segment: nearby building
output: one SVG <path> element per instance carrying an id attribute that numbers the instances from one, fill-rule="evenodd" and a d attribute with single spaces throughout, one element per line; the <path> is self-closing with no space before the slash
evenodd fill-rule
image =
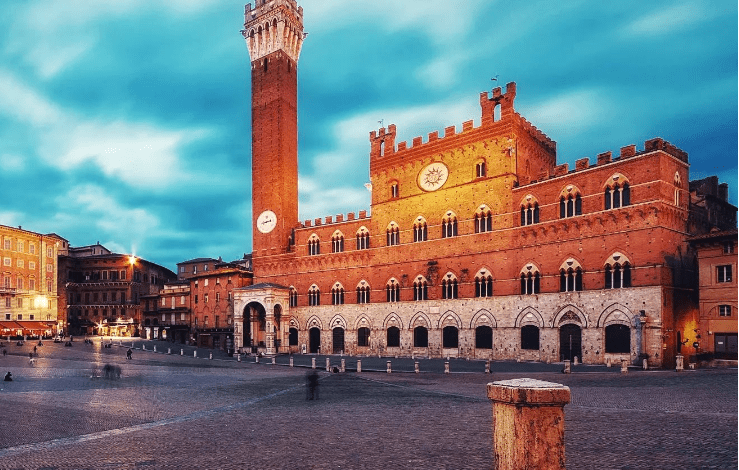
<path id="1" fill-rule="evenodd" d="M 676 331 L 680 331 L 697 307 L 691 297 L 693 260 L 686 238 L 708 231 L 712 225 L 704 206 L 695 206 L 702 188 L 689 185 L 688 154 L 660 138 L 646 141 L 642 150 L 628 144 L 616 155 L 604 151 L 593 164 L 588 158 L 577 160 L 574 170 L 556 161 L 556 144 L 514 110 L 515 83 L 480 94 L 481 126 L 465 121 L 460 132 L 455 126 L 406 142 L 396 142 L 396 125 L 370 132 L 371 217 L 367 211 L 298 222 L 297 167 L 297 65 L 303 39 L 303 9 L 293 0 L 257 1 L 255 6 L 246 5 L 244 35 L 251 60 L 252 104 L 252 190 L 254 286 L 236 290 L 235 339 L 237 349 L 263 343 L 266 353 L 306 350 L 310 352 L 333 353 L 453 356 L 554 361 L 577 356 L 590 364 L 623 359 L 635 362 L 646 357 L 653 366 L 670 366 L 677 351 Z M 736 228 L 736 209 L 724 200 L 711 200 L 733 216 L 716 222 L 724 228 Z"/>
<path id="2" fill-rule="evenodd" d="M 698 317 L 694 322 L 687 324 L 683 331 L 678 331 L 678 349 L 683 344 L 684 354 L 699 352 L 713 353 L 714 358 L 737 360 L 737 308 L 737 230 L 717 231 L 691 238 L 690 242 L 697 253 L 699 278 L 699 306 Z"/>
<path id="3" fill-rule="evenodd" d="M 192 323 L 190 287 L 190 280 L 179 280 L 166 283 L 158 293 L 142 296 L 141 300 L 143 315 L 143 330 L 141 336 L 147 339 L 167 340 L 184 344 L 188 344 L 190 339 L 190 331 Z"/>
<path id="4" fill-rule="evenodd" d="M 78 248 L 69 248 L 68 254 L 59 257 L 59 295 L 65 302 L 69 334 L 94 334 L 118 336 L 137 336 L 142 322 L 141 297 L 158 292 L 168 282 L 175 281 L 176 275 L 168 269 L 132 255 L 113 253 L 98 243 L 97 244 Z"/>
<path id="5" fill-rule="evenodd" d="M 45 235 L 17 228 L 0 225 L 0 258 L 2 262 L 0 269 L 0 336 L 20 336 L 24 335 L 43 336 L 52 336 L 63 328 L 63 317 L 58 317 L 57 281 L 57 254 L 64 251 L 68 245 L 65 239 L 55 234 Z"/>
<path id="6" fill-rule="evenodd" d="M 233 295 L 234 289 L 241 288 L 252 284 L 253 273 L 243 266 L 243 260 L 231 263 L 220 263 L 215 265 L 213 270 L 195 275 L 190 278 L 190 283 L 192 314 L 191 334 L 193 344 L 202 347 L 234 351 L 234 306 Z M 256 319 L 255 329 L 264 328 L 264 319 Z"/>
<path id="7" fill-rule="evenodd" d="M 215 265 L 223 261 L 219 259 L 207 258 L 196 258 L 191 260 L 185 261 L 177 264 L 177 273 L 178 279 L 189 279 L 199 274 L 214 270 Z"/>

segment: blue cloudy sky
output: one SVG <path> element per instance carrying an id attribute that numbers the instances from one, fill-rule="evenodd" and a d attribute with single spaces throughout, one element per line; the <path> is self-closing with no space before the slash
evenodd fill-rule
<path id="1" fill-rule="evenodd" d="M 479 124 L 479 93 L 492 87 L 491 77 L 498 75 L 499 83 L 518 82 L 516 109 L 558 143 L 559 162 L 569 162 L 644 141 L 658 135 L 690 153 L 692 180 L 714 174 L 730 184 L 731 202 L 737 202 L 737 1 L 575 1 L 407 0 L 302 0 L 307 36 L 299 62 L 300 220 L 368 209 L 368 135 L 380 122 L 398 124 L 399 142 L 472 119 Z M 14 0 L 0 16 L 0 224 L 63 235 L 74 247 L 99 242 L 118 252 L 133 253 L 172 269 L 180 261 L 197 257 L 237 258 L 251 250 L 250 91 L 248 53 L 242 36 L 244 0 Z"/>

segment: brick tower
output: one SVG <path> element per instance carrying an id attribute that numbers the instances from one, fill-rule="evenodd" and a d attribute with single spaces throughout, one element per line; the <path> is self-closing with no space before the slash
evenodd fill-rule
<path id="1" fill-rule="evenodd" d="M 297 64 L 304 36 L 303 29 L 303 10 L 295 0 L 255 0 L 255 6 L 246 3 L 244 29 L 242 33 L 246 41 L 251 61 L 252 107 L 252 215 L 253 249 L 256 272 L 260 256 L 287 252 L 289 247 L 291 231 L 298 224 L 297 99 Z"/>

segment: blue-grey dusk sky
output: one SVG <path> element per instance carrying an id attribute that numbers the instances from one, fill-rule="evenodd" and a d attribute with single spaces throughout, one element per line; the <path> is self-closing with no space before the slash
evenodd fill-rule
<path id="1" fill-rule="evenodd" d="M 369 209 L 368 174 L 369 132 L 379 127 L 378 121 L 397 124 L 399 142 L 470 120 L 480 121 L 479 92 L 492 89 L 491 77 L 498 76 L 498 83 L 517 81 L 516 110 L 558 143 L 558 162 L 573 165 L 576 159 L 633 144 L 642 149 L 644 141 L 659 135 L 689 153 L 691 180 L 715 174 L 730 185 L 731 203 L 737 203 L 737 1 L 572 1 L 302 0 L 306 37 L 299 62 L 299 179 L 301 220 Z M 135 254 L 174 270 L 177 262 L 198 257 L 236 259 L 251 250 L 250 74 L 248 53 L 242 36 L 244 1 L 230 0 L 18 0 L 0 18 L 0 223 L 43 233 L 56 232 L 78 247 L 99 241 L 114 251 Z"/>

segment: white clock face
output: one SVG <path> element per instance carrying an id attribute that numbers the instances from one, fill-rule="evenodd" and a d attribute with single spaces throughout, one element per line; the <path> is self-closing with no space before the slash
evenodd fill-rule
<path id="1" fill-rule="evenodd" d="M 420 188 L 426 191 L 434 191 L 442 187 L 447 180 L 449 172 L 447 167 L 443 163 L 435 162 L 422 169 L 418 177 L 418 184 Z"/>
<path id="2" fill-rule="evenodd" d="M 260 214 L 257 220 L 257 228 L 260 232 L 265 234 L 270 232 L 276 227 L 277 219 L 275 213 L 270 210 L 266 210 Z"/>

